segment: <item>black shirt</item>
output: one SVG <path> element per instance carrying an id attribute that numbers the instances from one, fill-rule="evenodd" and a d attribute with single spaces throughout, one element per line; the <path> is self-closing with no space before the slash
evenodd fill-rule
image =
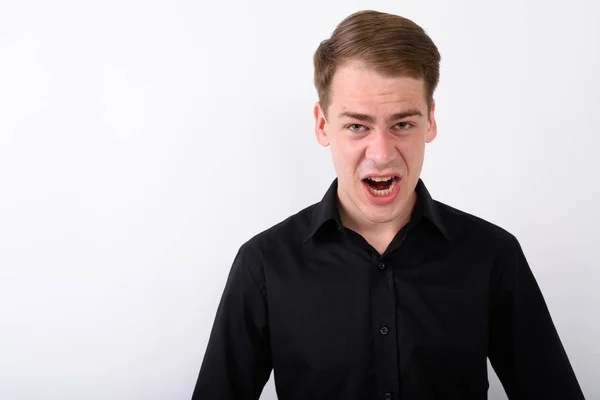
<path id="1" fill-rule="evenodd" d="M 192 400 L 235 400 L 258 399 L 273 368 L 277 395 L 280 400 L 333 400 L 400 399 L 487 400 L 488 382 L 487 361 L 488 357 L 510 399 L 577 400 L 584 398 L 539 288 L 516 237 L 496 225 L 432 199 L 421 179 L 416 188 L 417 199 L 408 224 L 399 231 L 382 256 L 360 235 L 342 225 L 337 206 L 337 178 L 322 200 L 252 238 L 241 246 L 232 266 L 216 316 Z"/>

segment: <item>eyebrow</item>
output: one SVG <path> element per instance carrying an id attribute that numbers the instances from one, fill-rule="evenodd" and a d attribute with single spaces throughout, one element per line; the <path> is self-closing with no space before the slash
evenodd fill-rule
<path id="1" fill-rule="evenodd" d="M 344 111 L 339 114 L 339 117 L 346 117 L 366 122 L 371 123 L 371 124 L 375 122 L 375 118 L 369 115 L 348 111 Z M 409 109 L 400 113 L 396 113 L 389 117 L 386 122 L 388 123 L 392 121 L 399 120 L 407 117 L 414 116 L 422 116 L 422 113 L 417 109 Z"/>

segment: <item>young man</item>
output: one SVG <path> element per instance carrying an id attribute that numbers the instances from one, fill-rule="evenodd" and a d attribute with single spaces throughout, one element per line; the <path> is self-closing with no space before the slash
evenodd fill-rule
<path id="1" fill-rule="evenodd" d="M 451 399 L 482 400 L 488 397 L 488 356 L 510 399 L 584 399 L 539 288 L 516 238 L 502 228 L 432 199 L 420 177 L 426 144 L 437 136 L 433 95 L 438 81 L 440 55 L 434 43 L 418 25 L 399 16 L 370 11 L 353 14 L 340 23 L 330 39 L 323 41 L 314 55 L 315 81 L 320 101 L 314 107 L 316 139 L 322 146 L 330 146 L 337 177 L 322 200 L 245 242 L 234 260 L 193 395 L 193 400 L 231 400 L 258 399 L 273 368 L 278 396 L 281 400 Z"/>

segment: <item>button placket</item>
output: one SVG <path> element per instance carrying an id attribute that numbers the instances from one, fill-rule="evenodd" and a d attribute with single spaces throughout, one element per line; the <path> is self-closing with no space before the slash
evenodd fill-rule
<path id="1" fill-rule="evenodd" d="M 384 399 L 388 399 L 385 394 L 389 394 L 389 399 L 392 399 L 392 393 L 398 390 L 398 368 L 397 345 L 394 335 L 390 335 L 390 328 L 396 319 L 396 300 L 394 288 L 394 278 L 392 265 L 386 254 L 373 259 L 373 267 L 376 267 L 373 278 L 373 294 L 372 303 L 374 318 L 373 334 L 377 336 L 374 339 L 376 355 L 375 359 L 376 363 L 376 373 L 381 376 L 380 390 L 389 390 L 389 392 L 382 392 Z"/>

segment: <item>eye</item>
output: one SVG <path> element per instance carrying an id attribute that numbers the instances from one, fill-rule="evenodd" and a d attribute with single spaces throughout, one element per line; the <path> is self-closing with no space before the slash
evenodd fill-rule
<path id="1" fill-rule="evenodd" d="M 401 129 L 399 130 L 405 131 L 409 129 L 414 125 L 408 122 L 404 121 L 397 124 L 395 125 Z"/>
<path id="2" fill-rule="evenodd" d="M 350 124 L 345 127 L 351 131 L 356 132 L 361 132 L 365 127 L 359 124 L 353 123 L 355 124 Z"/>

